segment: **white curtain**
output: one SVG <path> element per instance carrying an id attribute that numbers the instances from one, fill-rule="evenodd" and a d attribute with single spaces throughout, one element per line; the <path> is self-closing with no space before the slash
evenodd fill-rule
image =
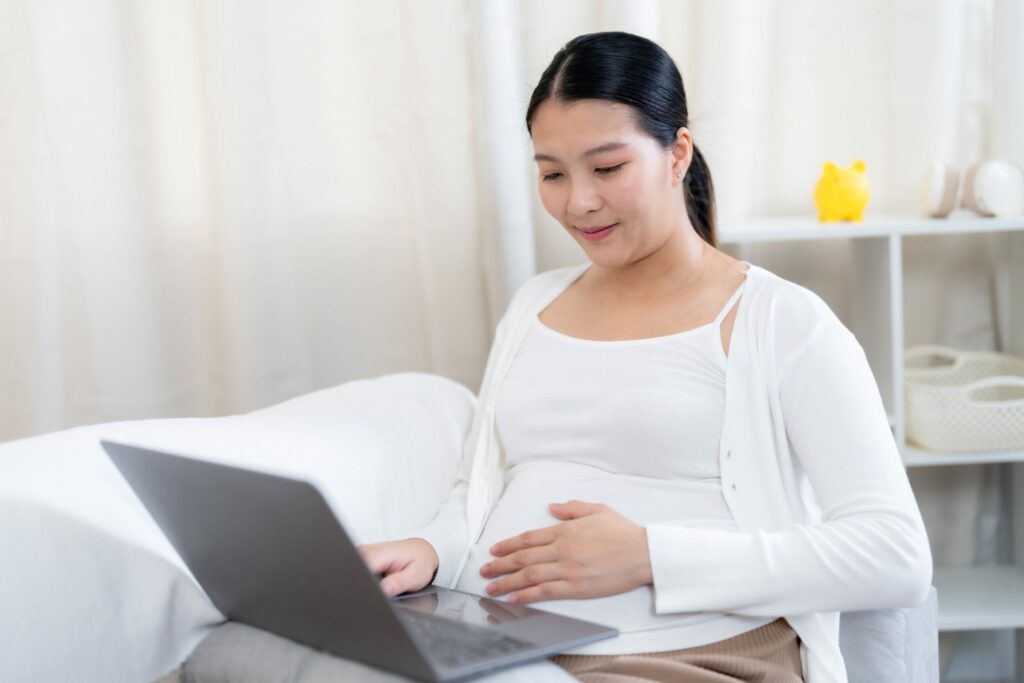
<path id="1" fill-rule="evenodd" d="M 921 168 L 934 157 L 962 165 L 997 151 L 991 137 L 1021 135 L 1006 107 L 992 108 L 992 70 L 1007 63 L 989 55 L 993 0 L 891 3 L 604 1 L 377 2 L 209 0 L 198 2 L 117 2 L 113 0 L 0 0 L 0 316 L 1 440 L 99 420 L 171 414 L 210 414 L 244 410 L 339 381 L 401 369 L 426 369 L 477 386 L 493 326 L 514 288 L 533 272 L 583 260 L 583 254 L 540 205 L 523 116 L 532 87 L 555 51 L 575 34 L 597 30 L 628 30 L 656 39 L 674 56 L 685 78 L 694 136 L 710 162 L 724 225 L 756 214 L 806 212 L 822 160 L 868 159 L 873 210 L 914 211 Z M 987 295 L 985 244 L 949 238 L 908 253 L 908 296 L 927 305 L 908 307 L 908 343 L 939 341 L 981 348 L 997 345 L 990 310 L 973 305 L 972 288 Z M 844 268 L 845 244 L 818 246 L 817 270 L 791 264 L 809 279 Z M 935 259 L 957 262 L 956 286 L 933 287 Z M 746 254 L 775 264 L 779 247 Z M 1012 31 L 1003 49 L 1020 51 Z M 1020 0 L 1000 0 L 1004 15 Z"/>
<path id="2" fill-rule="evenodd" d="M 489 346 L 490 322 L 480 251 L 485 216 L 480 207 L 467 7 L 462 2 L 208 1 L 0 0 L 0 440 L 86 423 L 137 417 L 220 414 L 242 411 L 351 379 L 402 370 L 434 371 L 475 387 Z"/>
<path id="3" fill-rule="evenodd" d="M 0 440 L 114 419 L 241 412 L 343 381 L 403 370 L 437 372 L 477 389 L 494 327 L 512 291 L 535 271 L 583 261 L 583 253 L 541 207 L 523 117 L 532 87 L 556 50 L 575 34 L 625 29 L 658 40 L 676 60 L 684 77 L 694 138 L 710 163 L 723 225 L 759 214 L 811 212 L 811 191 L 824 161 L 867 160 L 874 211 L 914 212 L 920 171 L 934 158 L 960 165 L 991 156 L 1024 162 L 1021 0 L 842 1 L 512 0 L 213 0 L 149 2 L 106 0 L 0 0 Z M 1000 331 L 991 305 L 993 248 L 984 236 L 929 238 L 906 249 L 907 344 L 935 342 L 966 348 L 998 348 Z M 992 561 L 1001 517 L 993 467 L 923 469 L 911 473 L 940 563 Z M 848 270 L 848 243 L 749 247 L 742 256 L 799 277 L 824 294 L 842 316 L 850 293 L 836 291 L 834 274 Z"/>

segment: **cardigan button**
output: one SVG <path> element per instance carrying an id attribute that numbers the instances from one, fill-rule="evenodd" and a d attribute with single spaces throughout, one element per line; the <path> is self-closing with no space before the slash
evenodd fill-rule
<path id="1" fill-rule="evenodd" d="M 731 450 L 728 450 L 725 457 L 727 458 L 727 459 L 731 457 Z"/>
<path id="2" fill-rule="evenodd" d="M 736 488 L 736 484 L 732 484 L 731 486 L 732 490 L 734 490 L 735 491 L 737 487 Z"/>

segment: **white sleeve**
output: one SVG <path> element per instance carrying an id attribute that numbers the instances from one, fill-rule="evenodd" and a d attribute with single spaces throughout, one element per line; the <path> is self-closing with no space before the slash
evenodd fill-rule
<path id="1" fill-rule="evenodd" d="M 433 520 L 410 536 L 424 539 L 432 545 L 439 558 L 439 565 L 432 583 L 454 589 L 455 572 L 468 543 L 468 527 L 466 517 L 466 496 L 469 474 L 466 465 L 470 460 L 464 453 L 462 470 L 454 487 L 447 500 L 443 502 Z"/>
<path id="2" fill-rule="evenodd" d="M 775 616 L 824 611 L 846 611 L 919 605 L 928 595 L 932 576 L 932 558 L 922 519 L 890 428 L 879 392 L 862 347 L 851 332 L 828 310 L 779 363 L 780 402 L 789 443 L 806 474 L 822 514 L 822 521 L 779 531 L 732 532 L 656 524 L 647 527 L 656 598 L 655 612 L 723 611 L 758 616 Z"/>
<path id="3" fill-rule="evenodd" d="M 439 566 L 433 581 L 436 585 L 454 588 L 456 571 L 469 542 L 469 535 L 466 504 L 470 475 L 483 421 L 484 403 L 501 350 L 507 342 L 506 335 L 508 313 L 498 323 L 486 366 L 477 403 L 472 420 L 472 424 L 463 448 L 460 470 L 448 499 L 442 503 L 433 520 L 410 535 L 427 540 L 433 547 L 439 558 Z"/>

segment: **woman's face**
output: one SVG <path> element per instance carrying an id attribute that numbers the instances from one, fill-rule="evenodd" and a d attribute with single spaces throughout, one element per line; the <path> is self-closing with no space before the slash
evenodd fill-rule
<path id="1" fill-rule="evenodd" d="M 691 158 L 689 130 L 680 127 L 676 148 L 669 150 L 662 149 L 655 140 L 637 128 L 627 105 L 599 100 L 580 100 L 565 105 L 550 98 L 536 109 L 532 123 L 532 139 L 539 172 L 538 182 L 540 197 L 545 208 L 583 248 L 592 262 L 603 267 L 621 267 L 645 258 L 662 247 L 688 221 L 678 173 L 685 173 Z M 590 232 L 607 226 L 614 226 L 608 230 Z"/>

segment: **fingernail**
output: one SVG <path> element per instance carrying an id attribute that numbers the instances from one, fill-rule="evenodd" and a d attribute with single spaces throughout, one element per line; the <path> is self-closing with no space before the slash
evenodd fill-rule
<path id="1" fill-rule="evenodd" d="M 498 550 L 498 547 L 499 546 L 495 545 L 491 547 L 489 552 L 492 554 L 496 554 Z"/>
<path id="2" fill-rule="evenodd" d="M 494 584 L 491 584 L 487 585 L 486 589 L 488 593 L 493 595 L 497 590 L 497 586 Z"/>
<path id="3" fill-rule="evenodd" d="M 507 601 L 513 603 L 519 602 L 519 598 L 520 599 L 518 594 L 514 594 L 510 596 L 509 597 Z"/>
<path id="4" fill-rule="evenodd" d="M 481 567 L 480 571 L 481 575 L 485 576 L 489 576 L 490 570 L 489 566 L 485 565 Z"/>

